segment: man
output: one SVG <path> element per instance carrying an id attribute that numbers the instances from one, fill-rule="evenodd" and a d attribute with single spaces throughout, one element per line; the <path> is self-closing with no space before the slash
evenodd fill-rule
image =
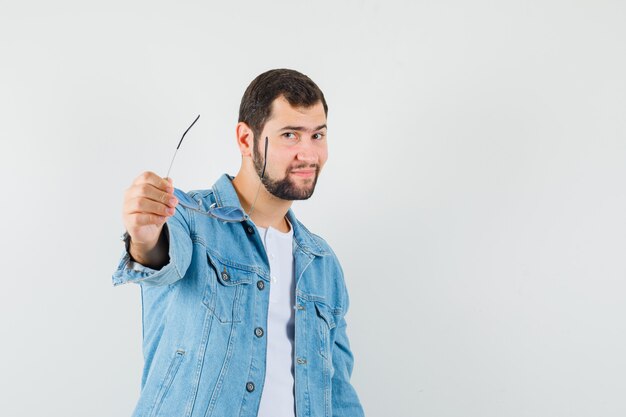
<path id="1" fill-rule="evenodd" d="M 139 176 L 125 193 L 123 212 L 126 251 L 113 278 L 114 285 L 133 282 L 141 286 L 143 313 L 143 345 L 145 362 L 141 394 L 133 416 L 194 417 L 282 417 L 363 416 L 363 410 L 350 381 L 353 364 L 344 318 L 349 306 L 348 294 L 339 262 L 326 242 L 303 227 L 290 208 L 293 200 L 307 199 L 313 194 L 318 177 L 327 159 L 327 106 L 322 91 L 306 76 L 293 70 L 279 69 L 262 73 L 247 87 L 241 102 L 236 134 L 242 161 L 237 176 L 223 175 L 211 189 L 186 193 L 174 189 L 172 181 L 147 171 Z"/>

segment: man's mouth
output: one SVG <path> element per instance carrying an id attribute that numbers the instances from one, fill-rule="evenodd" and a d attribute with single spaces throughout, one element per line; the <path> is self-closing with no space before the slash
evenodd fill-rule
<path id="1" fill-rule="evenodd" d="M 291 173 L 297 176 L 302 177 L 307 177 L 314 176 L 316 172 L 316 170 L 314 169 L 303 169 L 301 170 L 295 170 L 291 171 Z"/>

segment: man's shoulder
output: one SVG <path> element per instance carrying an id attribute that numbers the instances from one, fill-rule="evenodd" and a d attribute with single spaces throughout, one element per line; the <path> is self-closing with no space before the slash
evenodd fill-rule
<path id="1" fill-rule="evenodd" d="M 298 227 L 302 228 L 306 233 L 308 233 L 313 240 L 317 245 L 322 252 L 329 255 L 337 261 L 337 256 L 328 242 L 323 237 L 318 234 L 313 232 L 304 225 L 300 220 L 296 218 L 297 224 L 298 222 Z"/>
<path id="2" fill-rule="evenodd" d="M 305 227 L 297 218 L 298 226 L 305 230 L 309 235 L 311 239 L 315 242 L 323 255 L 317 258 L 317 261 L 323 265 L 324 271 L 334 278 L 333 282 L 334 282 L 337 293 L 343 294 L 341 300 L 337 301 L 336 305 L 346 310 L 349 302 L 347 298 L 347 290 L 344 276 L 344 272 L 340 262 L 336 254 L 326 239 L 317 234 L 312 232 Z"/>
<path id="3" fill-rule="evenodd" d="M 311 232 L 311 235 L 318 245 L 323 249 L 331 254 L 335 257 L 335 254 L 330 245 L 324 238 L 319 235 L 315 233 Z"/>

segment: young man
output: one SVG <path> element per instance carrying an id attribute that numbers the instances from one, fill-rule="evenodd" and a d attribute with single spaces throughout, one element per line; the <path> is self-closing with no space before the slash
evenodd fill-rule
<path id="1" fill-rule="evenodd" d="M 144 366 L 141 394 L 133 416 L 194 417 L 282 417 L 363 416 L 363 410 L 350 381 L 353 364 L 344 318 L 349 306 L 348 294 L 339 262 L 326 242 L 303 227 L 290 208 L 293 200 L 307 199 L 313 194 L 318 177 L 327 159 L 326 121 L 327 107 L 322 91 L 306 76 L 293 70 L 279 69 L 262 73 L 249 85 L 242 99 L 236 133 L 242 164 L 235 178 L 225 174 L 208 190 L 185 193 L 173 188 L 172 182 L 148 171 L 140 175 L 126 192 L 123 210 L 126 250 L 113 277 L 114 285 L 132 282 L 140 284 L 142 294 Z"/>

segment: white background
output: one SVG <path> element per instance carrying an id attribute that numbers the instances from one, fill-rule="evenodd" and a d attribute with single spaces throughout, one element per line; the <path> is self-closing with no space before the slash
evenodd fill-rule
<path id="1" fill-rule="evenodd" d="M 0 13 L 0 167 L 1 173 L 0 416 L 128 416 L 139 395 L 141 366 L 141 306 L 138 286 L 112 287 L 111 276 L 121 254 L 121 203 L 124 190 L 140 171 L 151 170 L 164 175 L 180 135 L 197 114 L 202 115 L 179 152 L 172 174 L 178 188 L 208 188 L 222 172 L 236 173 L 240 163 L 234 133 L 240 98 L 252 78 L 271 68 L 292 67 L 310 76 L 324 91 L 329 104 L 329 160 L 313 199 L 293 206 L 302 221 L 329 241 L 343 263 L 351 298 L 347 327 L 356 361 L 353 380 L 368 416 L 414 417 L 626 416 L 626 218 L 626 3 L 619 1 L 441 1 L 99 2 L 2 2 Z"/>

